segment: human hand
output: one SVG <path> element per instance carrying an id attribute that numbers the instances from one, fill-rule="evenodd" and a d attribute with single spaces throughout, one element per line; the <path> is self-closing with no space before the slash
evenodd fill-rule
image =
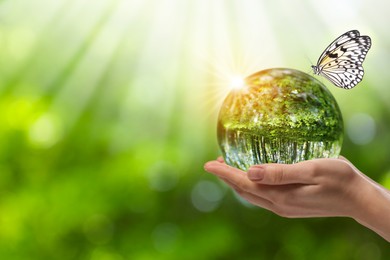
<path id="1" fill-rule="evenodd" d="M 374 231 L 390 242 L 390 223 L 388 219 L 390 212 L 390 192 L 386 189 L 362 173 L 345 158 L 333 159 L 318 159 L 291 164 L 265 164 L 252 166 L 247 173 L 224 163 L 222 158 L 205 164 L 205 170 L 217 176 L 229 185 L 242 197 L 253 204 L 269 210 L 281 216 L 292 218 L 297 217 L 311 217 L 344 216 L 352 217 L 358 222 Z"/>
<path id="2" fill-rule="evenodd" d="M 360 204 L 366 203 L 365 191 L 369 186 L 365 185 L 368 180 L 354 167 L 344 158 L 338 159 L 319 159 L 301 162 L 294 164 L 265 164 L 252 166 L 247 173 L 241 170 L 231 167 L 224 163 L 222 159 L 216 161 L 212 161 L 205 164 L 205 170 L 217 176 L 230 186 L 242 197 L 253 204 L 269 210 L 281 216 L 288 217 L 311 217 L 334 216 L 355 216 L 361 208 Z"/>

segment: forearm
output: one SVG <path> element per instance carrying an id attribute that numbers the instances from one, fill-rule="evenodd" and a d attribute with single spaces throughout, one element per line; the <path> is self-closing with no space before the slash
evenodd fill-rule
<path id="1" fill-rule="evenodd" d="M 367 189 L 365 199 L 360 202 L 361 206 L 360 208 L 360 212 L 357 212 L 353 217 L 356 221 L 377 233 L 385 239 L 390 242 L 390 191 L 384 188 L 379 185 L 371 185 Z"/>

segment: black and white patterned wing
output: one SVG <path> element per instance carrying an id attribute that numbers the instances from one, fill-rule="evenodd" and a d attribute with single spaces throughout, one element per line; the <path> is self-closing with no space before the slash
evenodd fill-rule
<path id="1" fill-rule="evenodd" d="M 328 46 L 319 59 L 316 68 L 318 74 L 323 76 L 329 80 L 338 87 L 346 89 L 350 89 L 357 85 L 362 79 L 364 74 L 364 70 L 362 64 L 371 45 L 371 40 L 369 36 L 361 36 L 357 30 L 352 30 L 340 36 Z"/>

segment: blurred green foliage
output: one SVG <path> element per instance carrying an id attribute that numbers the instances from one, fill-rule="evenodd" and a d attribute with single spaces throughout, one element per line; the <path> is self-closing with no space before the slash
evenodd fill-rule
<path id="1" fill-rule="evenodd" d="M 249 55 L 254 71 L 276 66 L 305 70 L 310 67 L 303 58 L 307 51 L 315 59 L 334 36 L 330 31 L 341 33 L 353 26 L 360 26 L 372 36 L 374 45 L 365 62 L 366 74 L 364 81 L 351 92 L 331 88 L 343 112 L 347 130 L 342 153 L 370 177 L 390 188 L 389 146 L 390 140 L 390 92 L 387 85 L 389 75 L 382 69 L 388 66 L 389 35 L 385 26 L 388 19 L 385 1 L 363 1 L 350 9 L 356 13 L 365 10 L 364 17 L 343 23 L 344 12 L 331 12 L 338 17 L 339 27 L 327 25 L 320 14 L 328 5 L 313 4 L 309 1 L 274 2 L 226 1 L 126 1 L 5 0 L 0 3 L 0 259 L 7 259 L 300 259 L 390 259 L 389 244 L 369 230 L 347 218 L 285 219 L 241 201 L 226 187 L 203 171 L 203 163 L 219 155 L 215 134 L 217 110 L 227 90 L 216 85 L 220 79 L 214 72 L 231 61 L 223 58 L 237 52 Z M 218 60 L 210 65 L 207 58 Z"/>

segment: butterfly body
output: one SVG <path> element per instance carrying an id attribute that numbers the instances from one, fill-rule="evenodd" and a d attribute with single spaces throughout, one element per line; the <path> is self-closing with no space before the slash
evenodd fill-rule
<path id="1" fill-rule="evenodd" d="M 358 30 L 352 30 L 343 34 L 333 41 L 324 51 L 319 58 L 316 65 L 311 66 L 315 74 L 323 76 L 333 83 L 335 86 L 346 89 L 350 89 L 356 86 L 362 79 L 364 74 L 364 70 L 362 64 L 371 45 L 371 40 L 369 36 L 361 36 Z"/>

